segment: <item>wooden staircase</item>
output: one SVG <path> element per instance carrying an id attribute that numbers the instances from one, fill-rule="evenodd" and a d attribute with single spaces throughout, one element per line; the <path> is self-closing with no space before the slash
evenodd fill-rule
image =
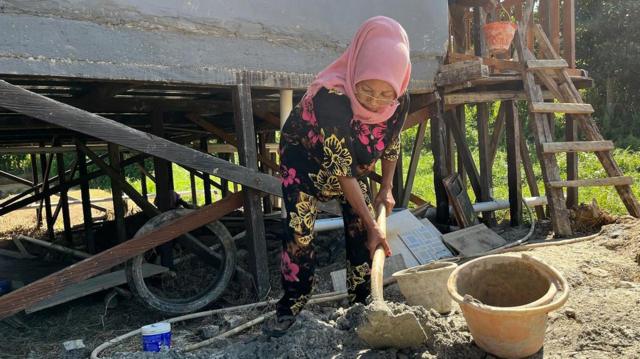
<path id="1" fill-rule="evenodd" d="M 591 115 L 594 111 L 591 105 L 584 103 L 580 94 L 574 85 L 567 71 L 568 63 L 557 54 L 540 25 L 535 24 L 533 31 L 544 58 L 538 60 L 525 44 L 525 27 L 521 22 L 515 39 L 515 44 L 522 67 L 522 76 L 532 121 L 531 125 L 535 140 L 537 152 L 540 159 L 548 203 L 550 208 L 554 231 L 558 235 L 567 236 L 572 234 L 571 226 L 563 189 L 592 186 L 614 186 L 630 214 L 635 217 L 640 217 L 640 207 L 630 187 L 633 181 L 631 177 L 624 176 L 611 154 L 614 147 L 612 142 L 603 139 Z M 556 158 L 556 153 L 573 153 L 576 152 L 594 152 L 605 170 L 608 177 L 604 178 L 584 179 L 570 178 L 562 181 Z M 556 142 L 553 137 L 553 122 L 555 113 L 565 113 L 576 124 L 587 141 L 576 141 Z M 545 87 L 558 102 L 545 102 L 541 85 Z"/>

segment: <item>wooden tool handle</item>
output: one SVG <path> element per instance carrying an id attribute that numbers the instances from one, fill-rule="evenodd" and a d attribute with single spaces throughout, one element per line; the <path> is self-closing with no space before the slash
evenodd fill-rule
<path id="1" fill-rule="evenodd" d="M 384 301 L 383 294 L 383 284 L 384 264 L 386 255 L 382 245 L 378 245 L 373 255 L 371 274 L 371 293 L 373 301 Z M 386 208 L 384 204 L 380 204 L 377 209 L 377 215 L 376 222 L 382 232 L 386 235 Z"/>

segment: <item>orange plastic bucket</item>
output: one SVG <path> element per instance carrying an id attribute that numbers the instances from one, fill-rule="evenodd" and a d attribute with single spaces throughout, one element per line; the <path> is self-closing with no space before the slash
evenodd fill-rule
<path id="1" fill-rule="evenodd" d="M 501 53 L 508 52 L 509 49 L 514 37 L 516 29 L 516 25 L 511 22 L 505 21 L 498 22 L 489 23 L 483 26 L 483 30 L 487 46 L 492 53 Z"/>

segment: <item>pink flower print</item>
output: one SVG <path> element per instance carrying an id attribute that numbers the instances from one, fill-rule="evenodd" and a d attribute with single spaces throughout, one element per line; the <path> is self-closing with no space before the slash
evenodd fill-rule
<path id="1" fill-rule="evenodd" d="M 373 130 L 372 132 L 373 136 L 375 139 L 379 139 L 383 138 L 385 134 L 386 126 L 376 126 Z"/>
<path id="2" fill-rule="evenodd" d="M 315 115 L 312 98 L 308 96 L 304 96 L 301 103 L 302 107 L 302 119 L 308 123 L 313 126 L 317 126 L 317 121 Z"/>
<path id="3" fill-rule="evenodd" d="M 322 142 L 323 139 L 321 135 L 312 130 L 309 130 L 307 136 L 312 144 L 316 144 L 317 143 Z"/>
<path id="4" fill-rule="evenodd" d="M 296 178 L 296 169 L 294 168 L 287 168 L 286 166 L 282 166 L 282 172 L 281 170 L 282 178 L 282 182 L 285 187 L 286 187 L 294 183 L 299 184 L 301 183 L 299 178 Z"/>
<path id="5" fill-rule="evenodd" d="M 378 151 L 382 151 L 385 147 L 384 141 L 381 139 L 376 143 L 375 148 Z"/>
<path id="6" fill-rule="evenodd" d="M 365 146 L 369 144 L 371 132 L 370 131 L 369 126 L 365 125 L 366 124 L 361 124 L 358 126 L 356 122 L 356 125 L 355 130 L 359 140 Z"/>
<path id="7" fill-rule="evenodd" d="M 292 262 L 287 252 L 283 251 L 281 255 L 281 272 L 285 280 L 291 282 L 298 282 L 299 280 L 297 276 L 299 272 L 299 266 Z"/>

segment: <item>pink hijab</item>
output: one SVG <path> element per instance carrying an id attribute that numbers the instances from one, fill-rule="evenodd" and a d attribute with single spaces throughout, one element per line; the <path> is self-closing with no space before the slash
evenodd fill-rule
<path id="1" fill-rule="evenodd" d="M 347 50 L 334 62 L 318 74 L 307 90 L 307 95 L 313 96 L 323 87 L 336 90 L 346 94 L 350 100 L 354 118 L 366 124 L 377 124 L 388 120 L 396 110 L 397 105 L 387 107 L 379 112 L 373 112 L 368 110 L 360 104 L 355 95 L 355 85 L 359 82 L 365 80 L 380 80 L 385 81 L 393 87 L 397 96 L 404 94 L 409 84 L 411 72 L 410 51 L 408 37 L 404 29 L 396 20 L 383 16 L 376 16 L 367 20 L 360 26 Z"/>

